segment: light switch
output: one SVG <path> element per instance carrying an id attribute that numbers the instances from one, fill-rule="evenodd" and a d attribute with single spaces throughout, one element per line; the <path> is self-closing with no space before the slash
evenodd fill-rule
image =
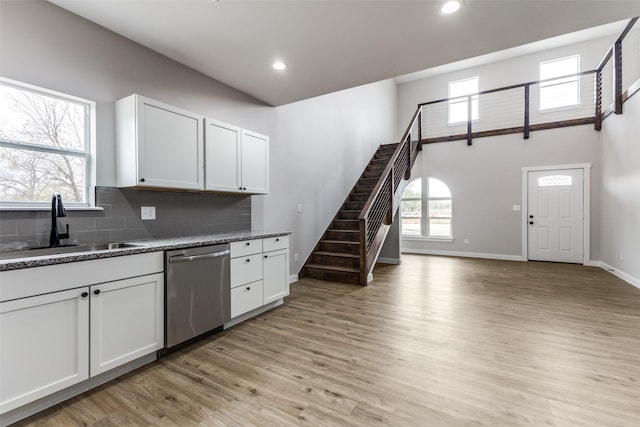
<path id="1" fill-rule="evenodd" d="M 521 206 L 519 205 L 513 205 L 513 211 L 519 211 L 521 210 Z"/>
<path id="2" fill-rule="evenodd" d="M 298 204 L 297 208 L 297 212 L 300 213 L 302 212 L 302 204 L 300 204 L 302 203 Z"/>

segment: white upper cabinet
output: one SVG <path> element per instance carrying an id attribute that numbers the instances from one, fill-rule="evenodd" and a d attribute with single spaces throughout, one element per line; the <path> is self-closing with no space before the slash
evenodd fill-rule
<path id="1" fill-rule="evenodd" d="M 241 142 L 241 165 L 242 185 L 243 191 L 255 194 L 267 194 L 269 191 L 269 137 L 251 131 L 243 130 Z"/>
<path id="2" fill-rule="evenodd" d="M 214 191 L 239 192 L 254 194 L 267 194 L 269 190 L 269 137 L 211 119 L 205 119 L 205 189 Z"/>
<path id="3" fill-rule="evenodd" d="M 236 192 L 241 191 L 241 170 L 239 166 L 241 153 L 240 150 L 242 133 L 242 129 L 228 124 L 209 119 L 205 119 L 205 162 L 206 168 L 205 181 L 206 189 L 217 191 Z"/>
<path id="4" fill-rule="evenodd" d="M 135 94 L 116 102 L 117 154 L 117 186 L 122 187 L 131 187 L 136 186 L 204 190 L 203 117 L 199 115 Z"/>

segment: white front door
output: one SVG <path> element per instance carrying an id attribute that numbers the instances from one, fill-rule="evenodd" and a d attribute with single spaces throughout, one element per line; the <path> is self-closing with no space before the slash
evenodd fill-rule
<path id="1" fill-rule="evenodd" d="M 528 259 L 532 260 L 577 263 L 583 263 L 584 202 L 583 197 L 583 169 L 532 171 L 528 172 L 528 209 L 527 216 L 528 238 Z"/>

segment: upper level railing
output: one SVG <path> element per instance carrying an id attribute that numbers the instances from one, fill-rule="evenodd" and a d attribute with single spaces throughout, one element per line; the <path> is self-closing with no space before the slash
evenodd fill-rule
<path id="1" fill-rule="evenodd" d="M 526 140 L 533 131 L 576 125 L 593 124 L 598 131 L 602 122 L 610 113 L 620 113 L 625 100 L 640 89 L 640 27 L 637 16 L 631 20 L 611 48 L 597 69 L 568 75 L 507 86 L 458 97 L 440 99 L 419 104 L 418 108 L 421 112 L 421 144 L 461 140 L 466 140 L 469 146 L 475 138 L 518 133 L 522 133 Z M 467 111 L 463 121 L 457 121 L 453 116 L 454 105 L 466 106 Z M 623 64 L 623 51 L 628 53 Z M 569 98 L 569 102 L 561 102 L 563 97 Z"/>

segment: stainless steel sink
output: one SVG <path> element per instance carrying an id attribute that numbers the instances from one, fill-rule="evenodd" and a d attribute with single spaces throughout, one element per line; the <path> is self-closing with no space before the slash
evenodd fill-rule
<path id="1" fill-rule="evenodd" d="M 33 248 L 26 250 L 0 253 L 0 260 L 8 260 L 12 259 L 36 257 L 40 256 L 66 254 L 71 253 L 80 253 L 104 250 L 111 250 L 128 248 L 141 247 L 145 245 L 121 242 L 109 242 L 111 243 L 83 245 L 73 245 L 54 247 Z"/>

